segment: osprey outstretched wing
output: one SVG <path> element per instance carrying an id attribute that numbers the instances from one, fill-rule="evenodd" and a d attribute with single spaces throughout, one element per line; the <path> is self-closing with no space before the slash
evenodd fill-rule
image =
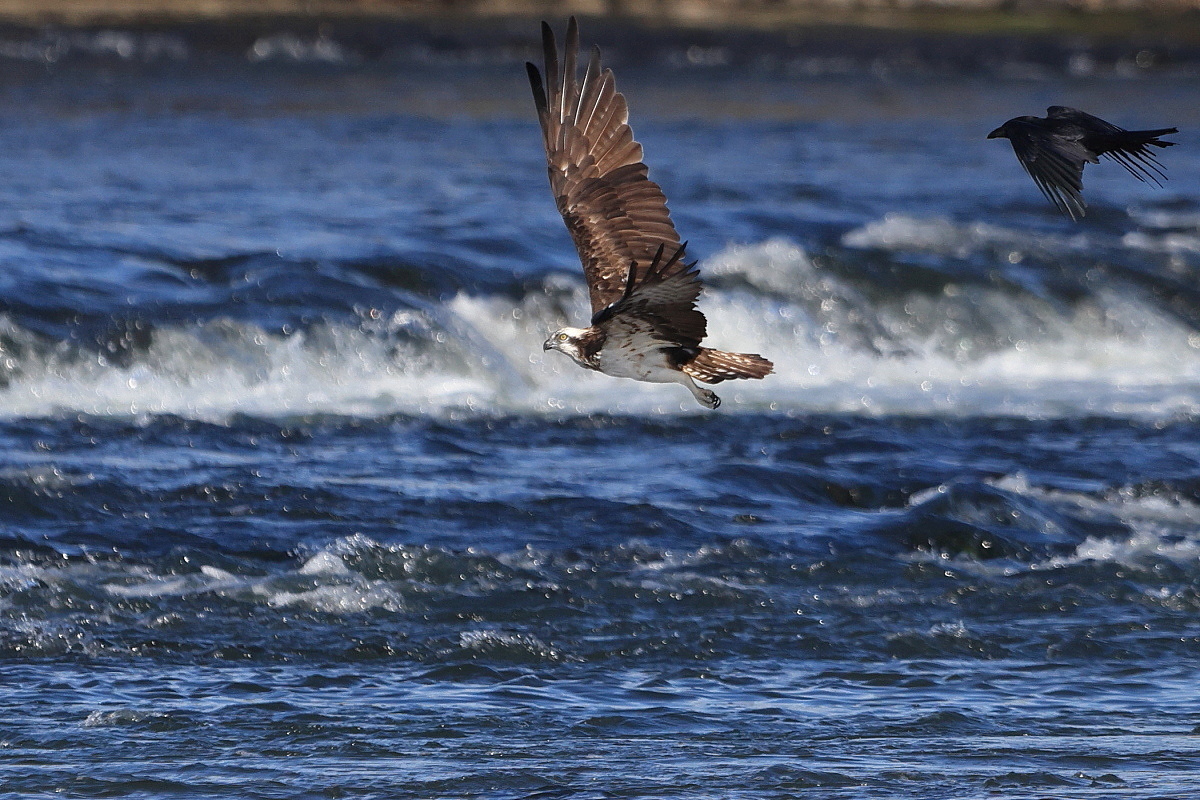
<path id="1" fill-rule="evenodd" d="M 561 70 L 555 36 L 547 23 L 542 23 L 546 83 L 535 64 L 526 64 L 544 140 L 551 190 L 583 265 L 593 316 L 589 328 L 563 328 L 545 341 L 544 349 L 564 352 L 582 366 L 611 375 L 652 382 L 677 382 L 687 386 L 700 403 L 714 409 L 721 402 L 714 392 L 696 386 L 692 378 L 713 384 L 731 378 L 762 378 L 773 370 L 771 362 L 758 355 L 727 353 L 699 346 L 706 334 L 706 318 L 694 305 L 703 287 L 694 263 L 683 260 L 685 248 L 671 221 L 662 189 L 649 179 L 641 145 L 632 136 L 625 97 L 616 90 L 612 71 L 601 67 L 599 48 L 593 48 L 582 79 L 578 79 L 579 33 L 575 17 L 569 20 Z"/>
<path id="2" fill-rule="evenodd" d="M 593 48 L 582 81 L 577 81 L 578 27 L 573 16 L 569 22 L 561 73 L 554 34 L 547 23 L 542 23 L 546 79 L 545 88 L 535 65 L 526 64 L 544 137 L 551 190 L 581 259 L 594 313 L 622 295 L 630 263 L 639 263 L 638 278 L 644 272 L 660 245 L 680 245 L 680 239 L 670 219 L 662 189 L 649 179 L 641 145 L 633 139 L 625 97 L 615 89 L 615 79 L 610 69 L 601 69 L 599 48 Z"/>

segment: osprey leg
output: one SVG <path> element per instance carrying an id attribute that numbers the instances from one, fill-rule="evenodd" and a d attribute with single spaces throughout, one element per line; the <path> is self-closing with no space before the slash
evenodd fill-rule
<path id="1" fill-rule="evenodd" d="M 708 389 L 701 387 L 689 376 L 685 373 L 680 372 L 679 382 L 691 391 L 696 400 L 702 405 L 709 409 L 715 409 L 720 406 L 721 400 L 716 393 Z"/>

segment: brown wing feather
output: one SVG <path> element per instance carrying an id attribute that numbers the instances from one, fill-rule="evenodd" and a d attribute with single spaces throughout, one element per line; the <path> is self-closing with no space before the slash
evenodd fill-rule
<path id="1" fill-rule="evenodd" d="M 581 82 L 577 81 L 578 27 L 573 16 L 568 24 L 561 77 L 558 50 L 552 30 L 545 22 L 542 28 L 546 81 L 531 63 L 527 67 L 545 143 L 550 184 L 559 210 L 573 239 L 583 265 L 593 313 L 599 312 L 623 296 L 632 263 L 635 281 L 645 275 L 660 245 L 678 246 L 680 239 L 670 219 L 662 189 L 649 179 L 641 145 L 634 140 L 624 96 L 616 90 L 612 71 L 601 67 L 599 49 L 593 49 Z M 687 272 L 692 268 L 675 259 L 671 268 Z"/>
<path id="2" fill-rule="evenodd" d="M 609 321 L 635 317 L 650 324 L 659 338 L 688 349 L 697 348 L 706 335 L 706 317 L 694 306 L 702 287 L 694 262 L 683 262 L 686 243 L 677 246 L 669 258 L 664 255 L 665 245 L 660 245 L 646 268 L 641 270 L 627 267 L 628 280 L 621 296 L 616 300 L 593 315 L 591 322 L 594 327 L 604 327 Z"/>
<path id="3" fill-rule="evenodd" d="M 689 361 L 681 365 L 681 369 L 695 379 L 712 384 L 732 379 L 760 379 L 773 372 L 773 363 L 759 355 L 727 352 L 706 348 L 700 348 L 696 355 Z"/>

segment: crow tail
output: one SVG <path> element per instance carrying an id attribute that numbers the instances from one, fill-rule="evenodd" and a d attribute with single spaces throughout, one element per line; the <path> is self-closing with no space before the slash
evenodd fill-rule
<path id="1" fill-rule="evenodd" d="M 1097 153 L 1108 157 L 1119 163 L 1135 177 L 1144 182 L 1150 182 L 1160 186 L 1167 177 L 1161 164 L 1147 148 L 1147 144 L 1162 148 L 1173 146 L 1176 142 L 1162 141 L 1158 137 L 1179 132 L 1176 127 L 1160 129 L 1135 131 L 1123 131 L 1106 136 L 1104 141 L 1097 143 Z"/>

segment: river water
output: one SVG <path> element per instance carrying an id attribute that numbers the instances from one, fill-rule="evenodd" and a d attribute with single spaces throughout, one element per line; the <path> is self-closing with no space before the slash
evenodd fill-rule
<path id="1" fill-rule="evenodd" d="M 587 319 L 579 266 L 551 199 L 522 64 L 538 47 L 533 25 L 479 47 L 422 35 L 392 42 L 282 33 L 211 51 L 172 31 L 7 33 L 0 46 L 0 782 L 12 795 L 85 797 L 674 798 L 1185 798 L 1200 790 L 1200 100 L 1196 60 L 1072 45 L 975 53 L 970 39 L 922 39 L 870 49 L 788 40 L 599 28 L 648 162 L 703 273 L 711 344 L 770 356 L 778 372 L 764 381 L 721 384 L 722 409 L 707 413 L 681 388 L 590 375 L 539 345 L 550 329 Z M 1005 143 L 983 138 L 1006 118 L 1072 104 L 1127 127 L 1178 126 L 1163 188 L 1140 184 L 1112 162 L 1086 168 L 1087 218 L 1072 224 L 1042 198 Z"/>

